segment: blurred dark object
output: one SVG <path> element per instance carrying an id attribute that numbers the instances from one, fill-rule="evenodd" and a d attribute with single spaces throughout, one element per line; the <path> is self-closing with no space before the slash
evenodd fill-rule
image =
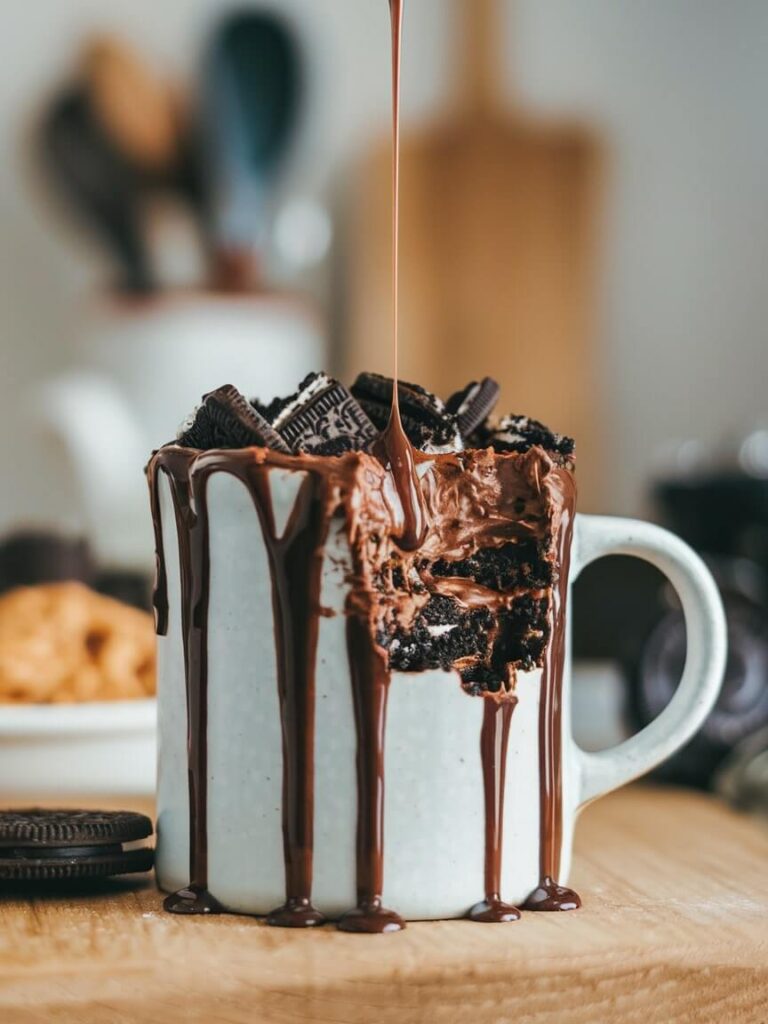
<path id="1" fill-rule="evenodd" d="M 681 480 L 662 481 L 655 487 L 655 497 L 666 525 L 697 550 L 708 554 L 751 559 L 768 571 L 768 479 L 750 476 L 745 473 L 727 470 Z"/>
<path id="2" fill-rule="evenodd" d="M 82 76 L 93 117 L 111 144 L 139 179 L 145 200 L 155 194 L 176 195 L 191 212 L 199 233 L 201 244 L 205 246 L 205 195 L 201 149 L 187 104 L 164 79 L 156 75 L 138 54 L 117 37 L 101 35 L 87 41 L 81 57 Z"/>
<path id="3" fill-rule="evenodd" d="M 730 754 L 718 771 L 715 781 L 716 791 L 738 809 L 768 819 L 768 728 L 764 728 L 746 739 Z"/>
<path id="4" fill-rule="evenodd" d="M 139 56 L 121 40 L 112 36 L 100 35 L 90 39 L 85 46 L 81 60 L 87 93 L 90 99 L 93 115 L 114 146 L 133 164 L 151 174 L 169 174 L 176 164 L 181 143 L 181 117 L 174 94 L 167 83 L 155 75 Z"/>
<path id="5" fill-rule="evenodd" d="M 153 281 L 140 216 L 141 185 L 140 176 L 111 144 L 94 117 L 89 99 L 82 89 L 74 89 L 58 97 L 43 120 L 41 135 L 45 166 L 54 187 L 107 248 L 118 269 L 117 285 L 120 290 L 136 293 L 152 291 Z"/>
<path id="6" fill-rule="evenodd" d="M 636 664 L 648 635 L 666 609 L 663 598 L 665 577 L 650 564 L 636 558 L 624 556 L 612 556 L 601 559 L 585 568 L 575 583 L 572 615 L 573 631 L 573 654 L 576 659 L 609 661 L 629 665 Z"/>
<path id="7" fill-rule="evenodd" d="M 765 578 L 759 567 L 746 561 L 709 561 L 724 602 L 728 628 L 728 659 L 723 687 L 715 707 L 698 733 L 687 745 L 655 770 L 657 778 L 677 784 L 706 789 L 711 787 L 714 774 L 728 755 L 746 738 L 768 724 L 768 615 L 764 600 Z M 652 721 L 668 703 L 677 687 L 684 667 L 686 637 L 683 616 L 680 608 L 672 605 L 650 632 L 638 662 L 626 664 L 630 682 L 629 711 L 635 731 Z M 669 605 L 676 603 L 671 591 L 665 588 Z"/>
<path id="8" fill-rule="evenodd" d="M 101 35 L 85 43 L 77 82 L 56 97 L 43 119 L 40 132 L 45 171 L 55 190 L 103 245 L 117 267 L 116 288 L 125 293 L 140 294 L 153 291 L 157 285 L 146 237 L 148 205 L 156 196 L 176 196 L 191 211 L 203 244 L 205 240 L 204 196 L 200 148 L 193 135 L 191 122 L 168 84 L 153 75 L 136 54 L 118 39 Z"/>
<path id="9" fill-rule="evenodd" d="M 741 743 L 768 724 L 768 479 L 764 477 L 768 459 L 768 433 L 755 430 L 725 456 L 721 453 L 655 485 L 654 495 L 663 523 L 703 555 L 715 576 L 725 606 L 728 628 L 729 657 L 722 692 L 712 713 L 694 739 L 653 773 L 660 780 L 706 789 L 713 787 L 715 774 Z M 685 651 L 685 628 L 682 614 L 660 574 L 633 559 L 605 559 L 588 568 L 576 585 L 574 607 L 574 652 L 576 657 L 607 660 L 622 666 L 627 683 L 627 708 L 631 731 L 637 731 L 657 716 L 670 700 L 682 675 Z"/>
<path id="10" fill-rule="evenodd" d="M 97 573 L 94 581 L 93 588 L 104 595 L 111 597 L 124 603 L 147 611 L 151 610 L 151 579 L 143 573 L 124 571 L 104 571 Z"/>
<path id="11" fill-rule="evenodd" d="M 29 586 L 45 583 L 75 580 L 89 585 L 93 584 L 95 572 L 88 545 L 84 540 L 68 538 L 56 534 L 39 532 L 20 532 L 10 536 L 0 544 L 0 593 L 22 586 Z"/>
<path id="12" fill-rule="evenodd" d="M 205 60 L 203 74 L 201 139 L 208 195 L 214 286 L 233 291 L 249 290 L 259 277 L 258 252 L 265 242 L 267 201 L 296 121 L 300 90 L 298 53 L 293 37 L 282 20 L 269 14 L 248 9 L 230 15 L 217 27 Z"/>
<path id="13" fill-rule="evenodd" d="M 89 546 L 85 540 L 65 537 L 55 533 L 23 531 L 11 535 L 0 544 L 0 593 L 20 587 L 56 582 L 79 581 L 101 593 L 143 610 L 151 610 L 151 580 L 143 573 L 100 570 L 94 563 Z"/>

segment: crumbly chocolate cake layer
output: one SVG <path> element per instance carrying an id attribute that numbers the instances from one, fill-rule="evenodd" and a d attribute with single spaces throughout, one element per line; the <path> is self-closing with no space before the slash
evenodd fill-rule
<path id="1" fill-rule="evenodd" d="M 373 617 L 377 642 L 386 652 L 391 670 L 420 671 L 430 668 L 456 669 L 471 693 L 513 691 L 516 672 L 540 666 L 549 636 L 549 612 L 553 589 L 560 575 L 555 550 L 564 491 L 573 488 L 570 472 L 557 465 L 542 449 L 536 448 L 524 453 L 497 453 L 491 450 L 467 451 L 434 457 L 422 480 L 430 526 L 422 547 L 415 553 L 404 552 L 380 530 L 380 522 L 365 524 L 367 560 L 371 566 Z"/>

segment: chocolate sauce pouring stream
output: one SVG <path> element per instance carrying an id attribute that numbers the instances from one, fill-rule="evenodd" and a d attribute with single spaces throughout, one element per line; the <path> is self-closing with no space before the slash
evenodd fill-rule
<path id="1" fill-rule="evenodd" d="M 356 767 L 357 771 L 358 813 L 356 847 L 357 907 L 341 917 L 338 927 L 342 931 L 378 933 L 403 929 L 404 923 L 396 913 L 382 906 L 384 840 L 384 769 L 386 710 L 390 678 L 385 654 L 374 644 L 372 624 L 359 609 L 349 608 L 346 628 L 348 657 L 351 672 L 357 741 Z M 396 542 L 405 550 L 415 550 L 422 544 L 426 530 L 426 520 L 413 450 L 401 424 L 398 394 L 398 304 L 400 77 L 403 0 L 389 0 L 392 36 L 393 140 L 393 393 L 390 419 L 380 440 L 380 454 L 385 465 L 389 465 L 403 511 L 403 529 Z"/>
<path id="2" fill-rule="evenodd" d="M 398 391 L 399 372 L 398 349 L 399 319 L 399 208 L 400 186 L 400 87 L 401 47 L 404 0 L 389 0 L 392 32 L 393 157 L 392 174 L 393 202 L 392 249 L 393 301 L 393 394 L 390 418 L 380 440 L 391 471 L 395 487 L 403 510 L 403 528 L 398 540 L 399 546 L 405 550 L 416 550 L 424 540 L 427 526 L 424 502 L 416 469 L 413 449 L 406 435 L 401 422 Z"/>

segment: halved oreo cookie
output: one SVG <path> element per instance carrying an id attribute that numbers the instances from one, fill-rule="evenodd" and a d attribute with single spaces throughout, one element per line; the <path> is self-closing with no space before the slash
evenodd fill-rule
<path id="1" fill-rule="evenodd" d="M 461 450 L 463 444 L 458 429 L 456 418 L 446 408 L 443 401 L 420 386 L 399 380 L 398 395 L 402 424 L 408 438 L 414 446 L 425 451 L 448 451 Z M 352 386 L 351 391 L 379 431 L 385 428 L 389 419 L 393 395 L 393 379 L 378 374 L 361 373 Z"/>
<path id="2" fill-rule="evenodd" d="M 473 381 L 463 389 L 454 393 L 445 403 L 446 410 L 455 416 L 462 436 L 466 438 L 485 422 L 495 406 L 500 390 L 498 383 L 491 378 L 487 377 L 479 382 Z"/>
<path id="3" fill-rule="evenodd" d="M 132 812 L 30 809 L 0 812 L 0 881 L 34 881 L 101 878 L 151 870 L 154 860 L 154 851 L 148 847 L 124 849 L 123 844 L 147 838 L 153 831 L 152 821 L 144 815 Z"/>
<path id="4" fill-rule="evenodd" d="M 264 416 L 232 385 L 225 385 L 204 396 L 203 403 L 195 412 L 191 421 L 183 425 L 177 442 L 183 446 L 205 450 L 216 448 L 234 449 L 252 446 L 266 447 L 289 454 L 290 449 Z"/>
<path id="5" fill-rule="evenodd" d="M 348 451 L 367 451 L 378 437 L 378 431 L 358 402 L 343 385 L 322 373 L 314 373 L 305 378 L 298 391 L 280 410 L 271 424 L 293 453 L 303 452 L 311 454 L 338 455 Z"/>

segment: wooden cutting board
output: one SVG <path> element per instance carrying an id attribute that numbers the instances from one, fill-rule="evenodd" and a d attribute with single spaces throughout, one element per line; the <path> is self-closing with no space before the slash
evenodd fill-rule
<path id="1" fill-rule="evenodd" d="M 768 999 L 768 891 L 765 884 L 768 842 L 766 829 L 698 794 L 633 787 L 589 806 L 577 827 L 573 882 L 584 898 L 584 908 L 572 914 L 526 914 L 515 924 L 489 926 L 460 921 L 411 924 L 397 936 L 348 936 L 329 927 L 315 933 L 275 930 L 252 918 L 188 919 L 165 914 L 153 882 L 113 882 L 68 899 L 63 893 L 0 894 L 0 1019 L 3 1024 L 307 1024 L 711 1024 L 765 1024 Z"/>
<path id="2" fill-rule="evenodd" d="M 402 135 L 400 360 L 402 375 L 444 396 L 470 380 L 489 374 L 502 383 L 501 409 L 529 414 L 578 439 L 580 492 L 587 506 L 599 506 L 601 470 L 600 441 L 602 429 L 592 317 L 594 248 L 600 165 L 598 146 L 590 133 L 578 125 L 544 122 L 502 104 L 495 41 L 499 35 L 494 0 L 461 0 L 459 11 L 464 23 L 457 51 L 456 99 L 452 110 L 430 127 Z M 391 141 L 383 138 L 362 164 L 350 237 L 350 341 L 348 374 L 364 368 L 391 373 Z M 420 42 L 409 35 L 406 10 L 404 62 L 415 60 Z"/>

